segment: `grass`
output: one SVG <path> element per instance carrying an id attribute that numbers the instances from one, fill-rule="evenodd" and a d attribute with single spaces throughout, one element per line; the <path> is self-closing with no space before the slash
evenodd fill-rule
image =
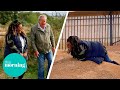
<path id="1" fill-rule="evenodd" d="M 24 76 L 24 79 L 37 79 L 38 75 L 37 77 L 38 67 L 38 63 L 36 59 L 28 59 L 27 62 L 27 70 Z"/>
<path id="2" fill-rule="evenodd" d="M 11 78 L 5 74 L 2 67 L 3 60 L 3 56 L 1 48 L 0 51 L 0 79 L 6 79 Z"/>
<path id="3" fill-rule="evenodd" d="M 38 79 L 38 62 L 36 58 L 29 58 L 27 61 L 27 67 L 28 65 L 27 70 L 23 78 L 24 79 Z M 0 50 L 0 79 L 12 79 L 12 77 L 9 77 L 8 74 L 7 76 L 3 70 L 2 65 L 4 58 L 3 57 L 2 50 Z M 48 76 L 47 75 L 47 61 L 45 61 L 45 67 L 44 65 L 45 71 L 45 76 L 44 77 Z"/>

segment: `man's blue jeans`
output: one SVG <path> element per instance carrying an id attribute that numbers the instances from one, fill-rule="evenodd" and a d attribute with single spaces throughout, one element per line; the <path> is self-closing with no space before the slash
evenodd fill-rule
<path id="1" fill-rule="evenodd" d="M 53 55 L 52 51 L 51 51 L 47 53 L 46 54 L 42 53 L 39 54 L 38 61 L 38 79 L 44 79 L 44 64 L 46 58 L 48 62 L 47 73 L 48 73 L 50 66 L 52 61 Z"/>

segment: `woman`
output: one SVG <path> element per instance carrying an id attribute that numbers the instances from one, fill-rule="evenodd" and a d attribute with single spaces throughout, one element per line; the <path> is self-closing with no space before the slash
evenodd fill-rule
<path id="1" fill-rule="evenodd" d="M 12 53 L 18 53 L 22 55 L 26 60 L 28 59 L 27 52 L 28 47 L 27 42 L 27 38 L 25 33 L 22 27 L 22 24 L 17 20 L 13 21 L 9 26 L 8 31 L 5 37 L 5 43 L 6 43 L 5 47 L 4 58 L 8 55 Z M 18 77 L 18 79 L 22 79 L 25 73 L 22 74 L 22 75 Z M 14 76 L 13 79 L 15 78 Z"/>
<path id="2" fill-rule="evenodd" d="M 68 53 L 72 53 L 70 54 L 74 57 L 72 58 L 77 58 L 77 59 L 82 61 L 89 60 L 96 62 L 98 64 L 102 63 L 102 61 L 104 61 L 119 65 L 120 65 L 120 64 L 115 61 L 112 61 L 108 56 L 105 46 L 104 46 L 99 42 L 95 41 L 97 42 L 89 41 L 80 40 L 77 36 L 71 36 L 67 39 L 67 43 Z"/>

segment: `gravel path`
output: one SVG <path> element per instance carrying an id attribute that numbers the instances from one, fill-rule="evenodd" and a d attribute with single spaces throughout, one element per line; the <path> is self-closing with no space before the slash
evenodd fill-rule
<path id="1" fill-rule="evenodd" d="M 54 62 L 51 73 L 49 78 L 52 79 L 120 79 L 120 66 L 106 62 L 103 62 L 103 63 L 99 65 L 91 61 L 79 61 L 73 58 L 72 57 L 72 56 L 68 54 L 64 51 L 62 51 L 58 50 L 55 61 Z M 112 46 L 110 47 L 111 46 L 107 47 L 108 53 L 108 54 L 112 60 L 114 60 L 118 62 L 119 64 L 120 62 L 120 46 Z"/>

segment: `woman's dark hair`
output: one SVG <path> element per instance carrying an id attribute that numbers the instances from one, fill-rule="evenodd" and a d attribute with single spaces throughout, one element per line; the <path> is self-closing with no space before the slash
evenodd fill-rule
<path id="1" fill-rule="evenodd" d="M 8 31 L 6 35 L 10 34 L 13 35 L 17 35 L 17 29 L 20 24 L 23 24 L 17 20 L 15 20 L 12 22 L 11 23 L 8 28 Z M 25 35 L 24 31 L 23 33 L 22 31 L 21 34 Z"/>
<path id="2" fill-rule="evenodd" d="M 80 44 L 80 40 L 78 36 L 69 36 L 67 40 L 67 42 L 70 42 L 72 46 L 72 48 L 71 55 L 76 58 L 78 57 L 78 55 L 81 51 Z"/>
<path id="3" fill-rule="evenodd" d="M 17 32 L 18 26 L 22 23 L 17 20 L 13 20 L 15 21 L 11 22 L 8 28 L 8 30 L 5 37 L 5 39 L 6 43 L 8 39 L 11 38 L 13 37 L 11 36 L 16 36 L 17 34 Z M 22 30 L 20 34 L 21 35 L 25 37 L 26 37 L 26 33 L 25 35 L 24 30 Z"/>
<path id="4" fill-rule="evenodd" d="M 78 47 L 80 45 L 78 45 L 80 41 L 79 37 L 77 36 L 69 36 L 67 40 L 67 42 L 70 42 L 73 47 Z"/>
<path id="5" fill-rule="evenodd" d="M 19 23 L 20 24 L 21 23 L 17 21 L 19 20 L 14 20 L 16 21 L 11 22 L 8 28 L 7 34 L 6 35 L 10 34 L 15 35 L 16 35 L 16 31 Z"/>

